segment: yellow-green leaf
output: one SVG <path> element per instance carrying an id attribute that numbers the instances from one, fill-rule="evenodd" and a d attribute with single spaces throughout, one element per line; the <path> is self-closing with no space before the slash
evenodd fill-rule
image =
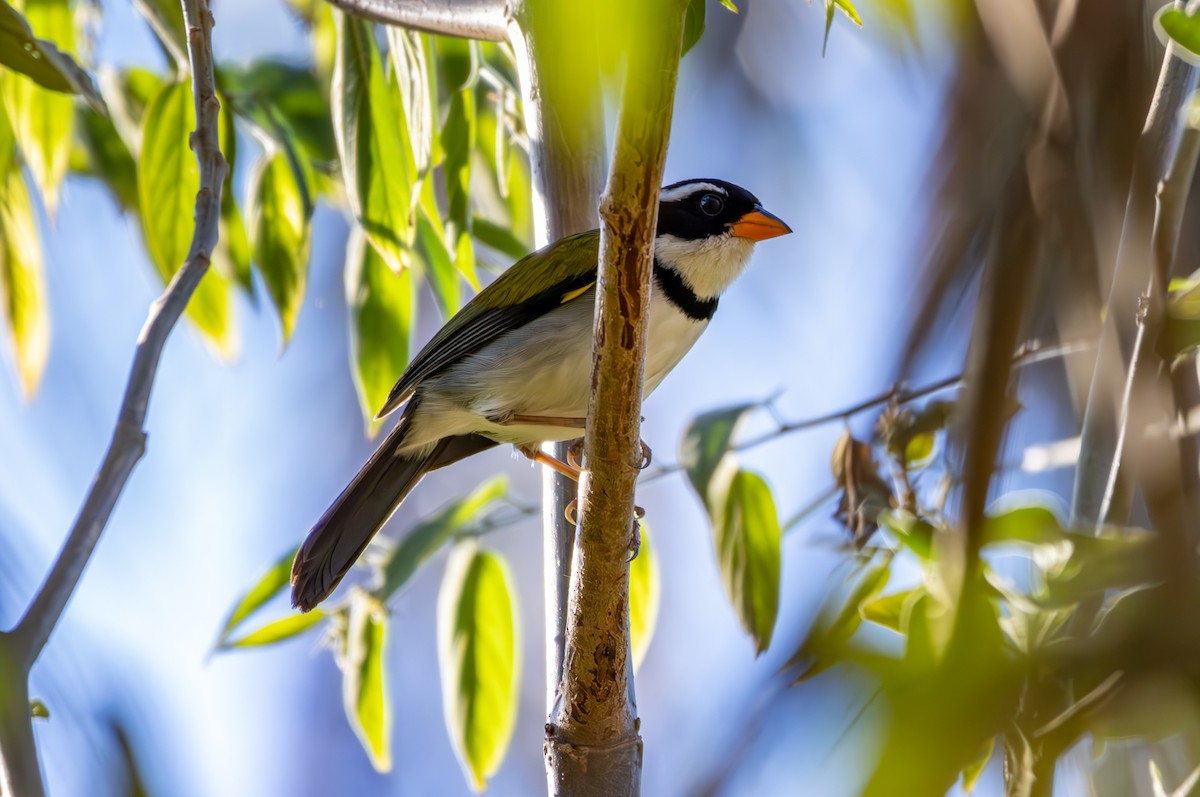
<path id="1" fill-rule="evenodd" d="M 307 186 L 299 182 L 305 177 L 283 150 L 266 154 L 258 163 L 250 181 L 249 229 L 254 259 L 279 315 L 284 347 L 290 338 L 302 303 L 306 286 L 311 235 L 310 224 L 311 209 Z"/>
<path id="2" fill-rule="evenodd" d="M 225 642 L 241 623 L 290 584 L 291 567 L 298 548 L 293 548 L 277 560 L 238 601 L 228 615 L 219 635 L 217 647 L 223 647 Z"/>
<path id="3" fill-rule="evenodd" d="M 923 588 L 898 592 L 863 603 L 858 607 L 862 618 L 902 634 L 906 632 L 908 617 L 914 604 L 924 592 Z M 882 583 L 878 586 L 882 590 Z"/>
<path id="4" fill-rule="evenodd" d="M 338 662 L 343 674 L 343 703 L 348 720 L 377 772 L 388 772 L 391 768 L 390 746 L 391 728 L 390 700 L 388 695 L 384 657 L 387 630 L 385 613 L 376 601 L 367 594 L 360 591 L 355 593 L 349 609 L 345 643 Z"/>
<path id="5" fill-rule="evenodd" d="M 417 310 L 414 274 L 410 268 L 395 274 L 374 248 L 369 245 L 361 229 L 355 228 L 348 239 L 344 277 L 350 324 L 351 357 L 354 381 L 363 411 L 367 432 L 373 436 L 381 424 L 373 419 L 409 362 L 411 338 Z"/>
<path id="6" fill-rule="evenodd" d="M 222 202 L 218 243 L 213 255 L 213 265 L 238 284 L 251 299 L 255 300 L 254 287 L 251 272 L 251 249 L 247 234 L 245 219 L 229 185 L 222 194 Z"/>
<path id="7" fill-rule="evenodd" d="M 635 671 L 641 665 L 654 632 L 660 603 L 661 577 L 656 553 L 652 545 L 649 525 L 643 519 L 640 532 L 641 540 L 638 554 L 630 564 L 629 603 L 631 646 Z"/>
<path id="8" fill-rule="evenodd" d="M 778 610 L 782 534 L 770 488 L 762 478 L 751 472 L 740 469 L 732 478 L 720 504 L 724 509 L 714 525 L 714 544 L 726 594 L 744 628 L 754 638 L 758 655 L 766 650 L 770 643 Z"/>
<path id="9" fill-rule="evenodd" d="M 431 557 L 454 535 L 470 529 L 485 511 L 507 491 L 508 483 L 505 477 L 495 477 L 479 486 L 466 497 L 453 501 L 424 519 L 401 539 L 382 563 L 383 581 L 376 593 L 382 601 L 386 601 L 407 582 L 420 566 Z"/>
<path id="10" fill-rule="evenodd" d="M 967 765 L 962 771 L 962 788 L 968 794 L 972 793 L 977 783 L 992 755 L 994 749 L 995 737 L 993 736 L 986 740 L 976 758 Z"/>
<path id="11" fill-rule="evenodd" d="M 306 613 L 294 613 L 269 623 L 242 636 L 234 639 L 223 640 L 219 646 L 220 650 L 240 649 L 270 645 L 295 637 L 313 628 L 326 617 L 321 609 L 315 609 Z"/>
<path id="12" fill-rule="evenodd" d="M 372 244 L 392 269 L 398 272 L 406 266 L 407 251 L 412 242 L 415 170 L 410 164 L 412 157 L 404 117 L 385 81 L 380 56 L 369 24 L 352 16 L 337 14 L 337 50 L 331 94 L 334 128 L 347 194 L 353 212 Z"/>
<path id="13" fill-rule="evenodd" d="M 829 35 L 833 22 L 834 12 L 835 8 L 842 11 L 855 25 L 862 27 L 862 20 L 851 0 L 825 0 L 825 21 L 824 38 L 822 51 L 822 55 L 826 53 Z"/>
<path id="14" fill-rule="evenodd" d="M 50 718 L 50 713 L 48 708 L 42 700 L 34 698 L 30 700 L 30 708 L 31 716 L 35 718 L 48 719 Z"/>
<path id="15" fill-rule="evenodd" d="M 14 346 L 16 368 L 22 390 L 27 397 L 35 392 L 43 372 L 49 348 L 50 327 L 48 301 L 45 283 L 44 266 L 31 199 L 19 170 L 13 168 L 3 179 L 3 192 L 0 196 L 0 300 Z"/>
<path id="16" fill-rule="evenodd" d="M 0 65 L 25 75 L 43 87 L 52 91 L 84 95 L 97 110 L 104 109 L 104 104 L 91 78 L 70 55 L 60 50 L 56 44 L 71 49 L 73 34 L 70 30 L 59 27 L 57 19 L 62 8 L 70 9 L 66 2 L 47 3 L 30 0 L 22 4 L 30 13 L 30 21 L 26 20 L 16 8 L 6 0 L 0 0 Z M 66 32 L 71 38 L 56 38 L 52 41 L 36 37 L 30 23 L 36 26 L 38 35 L 53 36 Z M 53 23 L 47 24 L 47 10 L 56 18 Z M 46 6 L 58 6 L 50 10 Z"/>
<path id="17" fill-rule="evenodd" d="M 51 214 L 55 213 L 60 185 L 68 167 L 74 126 L 74 102 L 72 96 L 42 87 L 19 73 L 6 70 L 0 73 L 0 91 L 18 146 Z M 25 16 L 34 32 L 69 52 L 74 47 L 74 23 L 68 0 L 28 0 L 24 7 Z"/>
<path id="18" fill-rule="evenodd" d="M 199 187 L 199 174 L 196 159 L 189 145 L 189 138 L 195 128 L 195 114 L 190 81 L 180 81 L 165 87 L 149 104 L 143 118 L 138 183 L 143 232 L 151 259 L 160 277 L 167 283 L 184 263 L 193 237 L 195 200 Z M 221 357 L 230 358 L 236 347 L 230 283 L 218 270 L 209 269 L 188 304 L 188 315 Z"/>
<path id="19" fill-rule="evenodd" d="M 115 127 L 111 118 L 103 116 L 92 109 L 84 107 L 79 110 L 78 136 L 83 163 L 71 167 L 103 181 L 122 210 L 136 213 L 138 205 L 137 166 L 127 146 Z"/>
<path id="20" fill-rule="evenodd" d="M 443 172 L 446 190 L 447 210 L 445 234 L 446 248 L 453 252 L 455 268 L 470 281 L 475 282 L 475 264 L 473 243 L 471 235 L 470 190 L 471 162 L 476 136 L 476 103 L 473 85 L 477 68 L 475 43 L 462 40 L 447 40 L 439 42 L 439 54 L 447 71 L 447 81 L 450 85 L 458 87 L 451 96 L 441 135 L 441 142 L 445 157 Z"/>
<path id="21" fill-rule="evenodd" d="M 1184 10 L 1175 8 L 1173 4 L 1168 4 L 1157 13 L 1155 21 L 1157 28 L 1179 47 L 1185 50 L 1193 63 L 1200 59 L 1200 14 L 1189 14 Z"/>
<path id="22" fill-rule="evenodd" d="M 496 772 L 506 752 L 515 723 L 519 677 L 519 632 L 511 578 L 506 563 L 496 554 L 482 550 L 472 541 L 463 541 L 452 552 L 438 600 L 438 644 L 445 717 L 451 740 L 472 788 L 482 792 L 488 778 Z"/>
<path id="23" fill-rule="evenodd" d="M 162 45 L 182 70 L 188 68 L 188 62 L 185 26 L 181 4 L 172 0 L 133 0 L 133 5 L 146 20 Z"/>
<path id="24" fill-rule="evenodd" d="M 396 26 L 388 26 L 387 31 L 389 51 L 400 99 L 400 103 L 412 155 L 408 163 L 414 168 L 417 175 L 425 174 L 431 167 L 435 123 L 434 108 L 431 100 L 428 70 L 422 38 L 429 35 Z"/>

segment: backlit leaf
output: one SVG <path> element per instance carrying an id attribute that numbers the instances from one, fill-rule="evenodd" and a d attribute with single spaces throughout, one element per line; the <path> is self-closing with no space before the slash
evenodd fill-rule
<path id="1" fill-rule="evenodd" d="M 400 540 L 383 563 L 383 583 L 377 593 L 381 601 L 386 601 L 409 580 L 419 567 L 439 550 L 453 536 L 466 530 L 498 499 L 507 491 L 508 483 L 505 477 L 496 477 L 482 484 L 466 497 L 453 501 L 423 520 Z"/>
<path id="2" fill-rule="evenodd" d="M 759 403 L 747 403 L 708 412 L 693 419 L 685 430 L 681 443 L 679 460 L 686 472 L 691 483 L 712 514 L 713 510 L 709 496 L 709 486 L 718 467 L 728 451 L 738 428 L 751 411 L 758 407 Z"/>
<path id="3" fill-rule="evenodd" d="M 223 65 L 218 71 L 218 81 L 222 91 L 230 96 L 241 113 L 245 113 L 267 134 L 277 139 L 284 139 L 294 145 L 299 155 L 324 167 L 334 165 L 338 157 L 331 117 L 330 102 L 312 70 L 278 61 L 265 59 L 255 61 L 245 66 Z"/>
<path id="4" fill-rule="evenodd" d="M 387 634 L 386 615 L 377 602 L 367 594 L 360 591 L 354 593 L 349 610 L 345 641 L 338 663 L 343 675 L 343 702 L 348 721 L 376 770 L 380 772 L 390 772 L 391 716 L 384 661 Z"/>
<path id="5" fill-rule="evenodd" d="M 0 196 L 0 297 L 5 321 L 14 344 L 16 368 L 22 391 L 27 398 L 35 392 L 43 372 L 49 348 L 50 326 L 48 300 L 45 282 L 44 265 L 32 203 L 19 169 L 11 169 L 7 175 L 0 175 L 4 188 Z"/>
<path id="6" fill-rule="evenodd" d="M 995 736 L 987 738 L 977 758 L 962 770 L 962 789 L 969 794 L 972 793 L 979 779 L 991 758 L 995 743 Z"/>
<path id="7" fill-rule="evenodd" d="M 91 78 L 68 53 L 58 48 L 73 49 L 73 33 L 70 28 L 70 16 L 68 3 L 64 1 L 29 0 L 19 5 L 26 9 L 28 20 L 7 0 L 0 0 L 0 65 L 27 76 L 41 86 L 52 91 L 83 95 L 97 109 L 104 109 L 104 104 Z M 65 25 L 63 20 L 64 9 L 66 13 Z"/>
<path id="8" fill-rule="evenodd" d="M 405 119 L 384 79 L 380 56 L 369 23 L 338 13 L 337 34 L 337 55 L 331 92 L 334 127 L 344 180 L 352 211 L 372 244 L 392 269 L 398 273 L 406 266 L 407 250 L 412 241 L 415 173 Z"/>
<path id="9" fill-rule="evenodd" d="M 443 167 L 447 201 L 445 241 L 447 247 L 453 254 L 455 267 L 470 281 L 475 281 L 474 249 L 471 234 L 470 186 L 473 145 L 476 139 L 476 104 L 473 81 L 475 67 L 473 42 L 447 40 L 439 43 L 439 53 L 446 63 L 457 63 L 454 69 L 447 68 L 447 82 L 452 86 L 462 86 L 451 95 L 448 110 L 441 134 L 441 142 L 445 155 Z"/>
<path id="10" fill-rule="evenodd" d="M 296 163 L 281 150 L 263 155 L 250 179 L 249 229 L 254 259 L 280 317 L 283 346 L 290 340 L 306 289 L 311 233 L 310 224 L 312 208 L 307 186 L 298 180 Z"/>
<path id="11" fill-rule="evenodd" d="M 246 223 L 232 190 L 228 188 L 223 192 L 218 243 L 213 254 L 213 264 L 236 282 L 250 298 L 254 298 L 254 287 L 251 274 L 251 250 L 246 229 Z"/>
<path id="12" fill-rule="evenodd" d="M 193 220 L 196 196 L 199 189 L 199 174 L 196 159 L 189 145 L 189 138 L 195 127 L 195 113 L 190 82 L 180 81 L 167 86 L 151 101 L 144 115 L 138 181 L 143 232 L 151 259 L 160 277 L 166 283 L 183 264 L 189 250 L 194 230 Z M 199 284 L 188 305 L 188 315 L 220 355 L 231 358 L 236 347 L 230 284 L 220 272 L 210 268 Z"/>
<path id="13" fill-rule="evenodd" d="M 74 101 L 71 95 L 45 88 L 16 72 L 5 70 L 0 73 L 0 91 L 18 146 L 51 214 L 55 213 L 60 185 L 68 167 L 74 126 Z M 25 18 L 35 33 L 68 52 L 74 48 L 74 22 L 68 0 L 29 0 L 24 5 Z M 23 49 L 23 44 L 0 37 L 0 50 Z M 6 11 L 0 15 L 1 20 L 13 11 L 5 3 Z"/>
<path id="14" fill-rule="evenodd" d="M 1055 513 L 1045 507 L 1037 506 L 1021 507 L 998 513 L 989 513 L 984 522 L 983 529 L 983 544 L 1006 543 L 1022 543 L 1036 545 L 1061 542 L 1064 538 L 1064 532 Z"/>
<path id="15" fill-rule="evenodd" d="M 1177 45 L 1187 51 L 1196 64 L 1196 59 L 1200 59 L 1200 15 L 1189 15 L 1186 11 L 1175 8 L 1172 4 L 1163 8 L 1156 16 L 1156 26 Z"/>
<path id="16" fill-rule="evenodd" d="M 411 162 L 414 166 L 417 174 L 425 174 L 431 167 L 436 119 L 430 93 L 430 83 L 423 39 L 429 36 L 397 26 L 388 26 L 387 31 L 389 51 L 400 99 L 400 107 L 404 115 L 408 131 L 408 139 L 412 154 Z"/>
<path id="17" fill-rule="evenodd" d="M 227 617 L 218 637 L 217 647 L 220 648 L 241 623 L 283 590 L 290 585 L 291 569 L 298 547 L 290 550 L 278 559 L 238 601 Z"/>
<path id="18" fill-rule="evenodd" d="M 913 589 L 895 593 L 863 603 L 859 608 L 862 619 L 872 622 L 902 634 L 906 632 L 908 616 L 914 603 L 924 591 L 920 589 Z"/>
<path id="19" fill-rule="evenodd" d="M 78 137 L 86 159 L 82 171 L 99 179 L 107 186 L 114 199 L 122 210 L 136 212 L 138 207 L 137 166 L 126 144 L 115 128 L 112 120 L 85 106 L 78 113 Z"/>
<path id="20" fill-rule="evenodd" d="M 640 547 L 637 555 L 630 564 L 629 601 L 629 615 L 632 657 L 635 670 L 641 665 L 649 646 L 656 624 L 660 601 L 661 578 L 657 555 L 652 545 L 649 525 L 643 519 L 640 531 Z"/>
<path id="21" fill-rule="evenodd" d="M 182 69 L 187 69 L 188 62 L 185 26 L 181 4 L 172 0 L 133 0 L 133 5 L 149 24 L 163 48 Z"/>
<path id="22" fill-rule="evenodd" d="M 824 38 L 822 51 L 822 55 L 826 53 L 829 35 L 833 22 L 834 12 L 835 8 L 842 11 L 854 24 L 860 27 L 862 26 L 862 20 L 851 0 L 825 0 L 825 21 Z"/>
<path id="23" fill-rule="evenodd" d="M 48 708 L 42 700 L 34 698 L 30 700 L 30 710 L 31 716 L 35 718 L 48 719 L 50 718 L 50 713 Z"/>
<path id="24" fill-rule="evenodd" d="M 409 361 L 411 340 L 417 309 L 414 275 L 410 268 L 395 274 L 368 241 L 360 229 L 354 228 L 348 240 L 344 274 L 347 305 L 349 309 L 351 356 L 354 378 L 368 433 L 373 435 L 381 424 L 373 419 Z"/>
<path id="25" fill-rule="evenodd" d="M 529 254 L 531 250 L 521 239 L 516 236 L 506 227 L 492 222 L 480 216 L 475 216 L 472 223 L 472 231 L 478 241 L 504 255 L 514 262 Z"/>
<path id="26" fill-rule="evenodd" d="M 423 198 L 417 217 L 416 250 L 443 317 L 448 319 L 455 314 L 462 304 L 462 279 L 445 244 L 444 229 L 438 216 L 431 182 L 426 181 L 421 191 L 428 194 L 428 199 Z"/>
<path id="27" fill-rule="evenodd" d="M 707 0 L 689 0 L 685 13 L 683 31 L 681 55 L 686 55 L 698 42 L 703 34 L 705 27 L 706 5 Z"/>
<path id="28" fill-rule="evenodd" d="M 720 518 L 714 525 L 714 545 L 725 591 L 743 626 L 755 640 L 757 653 L 761 654 L 770 644 L 778 609 L 782 534 L 770 488 L 762 478 L 752 472 L 740 470 L 732 478 Z"/>
<path id="29" fill-rule="evenodd" d="M 472 788 L 480 792 L 498 768 L 506 752 L 515 723 L 519 678 L 519 631 L 511 577 L 507 565 L 497 554 L 480 549 L 473 541 L 464 541 L 453 549 L 438 599 L 438 645 L 445 718 L 451 739 Z"/>
<path id="30" fill-rule="evenodd" d="M 265 646 L 287 640 L 306 632 L 325 619 L 325 613 L 318 608 L 306 613 L 294 613 L 269 623 L 240 637 L 222 641 L 219 646 L 220 650 L 240 649 Z"/>

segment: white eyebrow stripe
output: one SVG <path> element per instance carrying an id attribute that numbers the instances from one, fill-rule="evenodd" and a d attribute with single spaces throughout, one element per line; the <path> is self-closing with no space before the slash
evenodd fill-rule
<path id="1" fill-rule="evenodd" d="M 705 191 L 710 191 L 718 193 L 724 196 L 728 196 L 727 191 L 723 188 L 714 184 L 705 182 L 688 182 L 660 192 L 660 201 L 669 202 L 677 201 L 692 195 Z"/>

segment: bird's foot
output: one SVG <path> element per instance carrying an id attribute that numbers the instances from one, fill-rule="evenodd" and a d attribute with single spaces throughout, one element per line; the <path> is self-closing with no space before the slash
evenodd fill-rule
<path id="1" fill-rule="evenodd" d="M 632 532 L 629 547 L 629 553 L 627 561 L 631 562 L 636 559 L 640 552 L 641 542 L 641 525 L 640 520 L 644 515 L 644 511 L 639 507 L 635 506 L 635 518 L 632 525 Z"/>
<path id="2" fill-rule="evenodd" d="M 564 514 L 566 521 L 573 526 L 578 526 L 578 501 L 573 499 L 564 509 Z"/>
<path id="3" fill-rule="evenodd" d="M 652 450 L 644 440 L 639 440 L 639 444 L 641 452 L 642 460 L 638 468 L 640 470 L 646 470 L 650 465 L 652 461 Z"/>
<path id="4" fill-rule="evenodd" d="M 571 443 L 567 450 L 567 463 L 579 470 L 583 470 L 584 438 L 578 438 Z"/>
<path id="5" fill-rule="evenodd" d="M 551 468 L 560 474 L 577 482 L 580 478 L 580 470 L 546 453 L 534 445 L 516 445 L 517 450 L 530 459 Z"/>

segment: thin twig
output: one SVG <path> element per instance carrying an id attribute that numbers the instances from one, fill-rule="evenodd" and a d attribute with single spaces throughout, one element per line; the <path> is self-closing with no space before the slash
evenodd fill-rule
<path id="1" fill-rule="evenodd" d="M 131 370 L 109 448 L 77 518 L 51 570 L 15 629 L 0 637 L 0 664 L 4 672 L 4 697 L 0 712 L 10 716 L 0 740 L 0 792 L 24 797 L 38 797 L 45 793 L 29 726 L 26 684 L 29 672 L 59 620 L 75 588 L 133 468 L 144 453 L 146 434 L 143 428 L 153 382 L 164 343 L 210 263 L 211 254 L 217 242 L 221 191 L 228 167 L 218 147 L 219 104 L 215 96 L 211 34 L 213 18 L 204 0 L 182 0 L 196 109 L 197 129 L 190 139 L 200 170 L 200 187 L 196 199 L 194 236 L 185 262 L 151 309 L 138 339 Z"/>
<path id="2" fill-rule="evenodd" d="M 505 41 L 508 37 L 509 11 L 505 0 L 326 0 L 333 6 L 349 14 L 380 23 L 432 33 L 488 41 Z"/>
<path id="3" fill-rule="evenodd" d="M 139 337 L 128 381 L 109 449 L 65 544 L 49 575 L 15 630 L 25 650 L 29 665 L 36 659 L 66 605 L 133 468 L 144 452 L 146 436 L 143 428 L 154 378 L 165 342 L 209 266 L 211 254 L 217 242 L 222 187 L 228 168 L 218 146 L 219 103 L 215 95 L 211 41 L 212 14 L 199 0 L 183 0 L 198 127 L 190 140 L 200 169 L 200 184 L 195 207 L 195 229 L 187 258 L 162 295 L 152 306 Z"/>

